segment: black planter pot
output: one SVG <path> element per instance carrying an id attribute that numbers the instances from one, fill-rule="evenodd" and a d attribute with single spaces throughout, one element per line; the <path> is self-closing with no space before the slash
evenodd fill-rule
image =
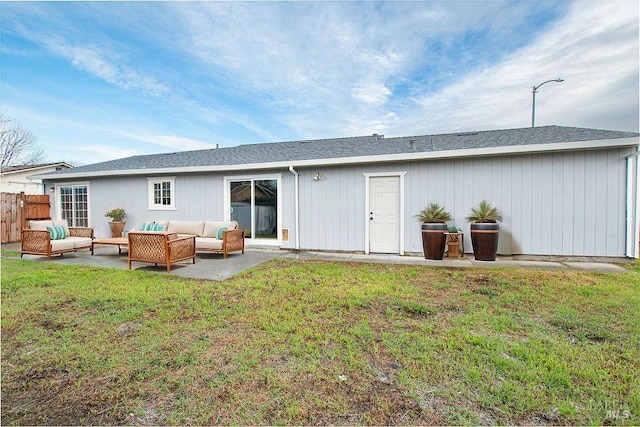
<path id="1" fill-rule="evenodd" d="M 422 223 L 422 232 L 423 250 L 425 259 L 438 260 L 442 260 L 444 255 L 446 237 L 444 233 L 448 230 L 446 223 Z"/>
<path id="2" fill-rule="evenodd" d="M 495 261 L 497 252 L 499 232 L 499 224 L 495 222 L 491 223 L 471 223 L 471 236 L 474 258 L 481 261 Z"/>

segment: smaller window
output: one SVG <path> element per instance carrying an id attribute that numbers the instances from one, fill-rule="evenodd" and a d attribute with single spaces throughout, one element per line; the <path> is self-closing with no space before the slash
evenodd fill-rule
<path id="1" fill-rule="evenodd" d="M 149 210 L 175 210 L 175 177 L 162 177 L 158 178 L 147 178 L 149 183 Z"/>

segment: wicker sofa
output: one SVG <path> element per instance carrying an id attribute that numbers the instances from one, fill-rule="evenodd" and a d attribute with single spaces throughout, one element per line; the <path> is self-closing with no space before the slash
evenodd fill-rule
<path id="1" fill-rule="evenodd" d="M 191 259 L 195 265 L 195 236 L 179 237 L 176 233 L 166 232 L 132 231 L 127 234 L 128 240 L 128 267 L 131 269 L 133 261 L 160 264 L 165 264 L 169 273 L 172 264 Z"/>
<path id="2" fill-rule="evenodd" d="M 170 221 L 156 221 L 143 223 L 147 225 L 154 224 L 162 227 L 161 231 L 165 231 L 169 233 L 174 233 L 181 237 L 191 236 L 195 237 L 195 246 L 196 252 L 212 252 L 222 254 L 225 259 L 228 253 L 240 251 L 243 255 L 245 250 L 244 234 L 244 230 L 238 228 L 238 223 L 234 221 L 222 222 L 224 221 L 186 221 L 172 220 Z M 138 229 L 142 229 L 141 225 Z"/>
<path id="3" fill-rule="evenodd" d="M 30 221 L 28 229 L 23 229 L 21 235 L 21 257 L 25 254 L 39 255 L 44 256 L 50 259 L 52 255 L 60 255 L 70 252 L 75 252 L 81 250 L 90 250 L 94 232 L 92 228 L 86 227 L 68 227 L 66 220 L 40 220 L 38 221 Z M 60 226 L 64 228 L 65 234 L 63 238 L 52 240 L 52 233 L 46 228 L 55 226 Z"/>

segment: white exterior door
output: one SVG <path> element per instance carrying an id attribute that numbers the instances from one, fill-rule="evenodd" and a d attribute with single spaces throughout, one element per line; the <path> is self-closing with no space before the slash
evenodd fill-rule
<path id="1" fill-rule="evenodd" d="M 370 246 L 369 251 L 375 253 L 392 253 L 396 254 L 400 253 L 400 177 L 396 176 L 391 176 L 387 177 L 370 177 L 369 188 L 369 242 Z"/>

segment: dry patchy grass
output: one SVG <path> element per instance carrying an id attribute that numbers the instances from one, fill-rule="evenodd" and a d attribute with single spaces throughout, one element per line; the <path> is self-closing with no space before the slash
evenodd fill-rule
<path id="1" fill-rule="evenodd" d="M 4 260 L 2 270 L 2 424 L 131 424 L 135 425 L 274 424 L 394 425 L 475 424 L 640 424 L 640 320 L 640 281 L 637 273 L 610 274 L 503 269 L 456 269 L 276 260 L 222 283 L 182 279 L 160 274 Z"/>

